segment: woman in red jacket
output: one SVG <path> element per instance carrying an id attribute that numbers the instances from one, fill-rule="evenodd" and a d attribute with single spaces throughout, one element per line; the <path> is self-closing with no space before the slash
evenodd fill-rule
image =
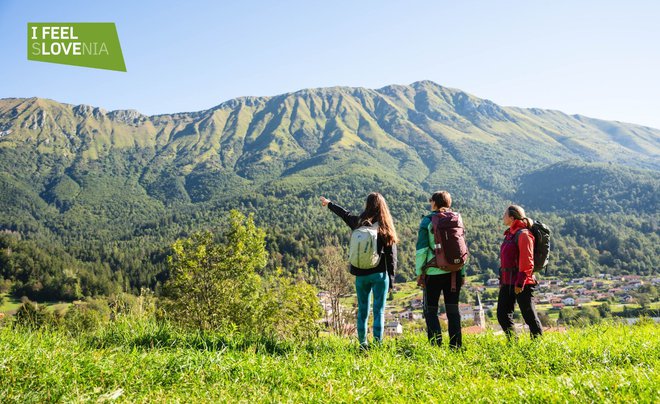
<path id="1" fill-rule="evenodd" d="M 515 205 L 511 205 L 504 211 L 503 222 L 508 228 L 504 233 L 504 239 L 500 251 L 500 288 L 498 300 L 497 315 L 498 321 L 503 330 L 509 338 L 515 334 L 513 327 L 513 315 L 515 303 L 517 300 L 522 316 L 529 328 L 533 338 L 542 335 L 542 328 L 532 299 L 533 291 L 538 283 L 533 275 L 534 261 L 534 237 L 531 232 L 532 221 L 526 217 L 522 207 Z"/>

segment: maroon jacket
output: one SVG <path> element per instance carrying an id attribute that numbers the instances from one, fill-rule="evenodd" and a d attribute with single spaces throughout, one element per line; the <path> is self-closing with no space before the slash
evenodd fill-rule
<path id="1" fill-rule="evenodd" d="M 523 288 L 525 285 L 537 283 L 533 275 L 534 261 L 534 236 L 527 228 L 524 221 L 515 219 L 510 228 L 504 232 L 504 240 L 500 249 L 500 285 L 513 285 Z M 521 229 L 517 244 L 515 241 L 515 234 Z"/>

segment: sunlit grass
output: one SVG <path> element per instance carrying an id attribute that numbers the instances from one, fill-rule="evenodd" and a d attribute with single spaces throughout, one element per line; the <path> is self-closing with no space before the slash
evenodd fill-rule
<path id="1" fill-rule="evenodd" d="M 465 350 L 460 352 L 430 346 L 421 334 L 386 340 L 383 345 L 363 353 L 353 340 L 325 337 L 299 343 L 178 331 L 170 326 L 147 320 L 121 320 L 91 333 L 73 337 L 62 331 L 0 330 L 0 402 L 84 401 L 115 396 L 127 401 L 282 401 L 343 402 L 359 400 L 392 402 L 465 400 L 486 402 L 519 401 L 541 402 L 574 401 L 657 402 L 660 380 L 657 375 L 660 358 L 660 327 L 652 324 L 637 326 L 599 325 L 562 333 L 548 333 L 540 340 L 534 341 L 523 335 L 517 343 L 507 344 L 503 336 L 494 334 L 468 335 L 464 337 Z"/>

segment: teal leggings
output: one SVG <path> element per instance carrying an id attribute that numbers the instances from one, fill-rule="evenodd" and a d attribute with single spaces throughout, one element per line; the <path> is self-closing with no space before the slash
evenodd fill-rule
<path id="1" fill-rule="evenodd" d="M 358 337 L 360 344 L 367 344 L 366 331 L 370 308 L 371 295 L 373 290 L 374 300 L 373 313 L 374 317 L 373 326 L 374 341 L 381 341 L 384 329 L 384 310 L 389 284 L 389 279 L 386 272 L 380 272 L 368 275 L 356 276 L 355 283 L 358 303 L 357 324 Z"/>

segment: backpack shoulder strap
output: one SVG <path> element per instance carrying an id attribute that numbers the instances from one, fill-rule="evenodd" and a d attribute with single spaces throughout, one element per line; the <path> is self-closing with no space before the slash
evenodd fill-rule
<path id="1" fill-rule="evenodd" d="M 515 234 L 514 235 L 513 240 L 517 245 L 520 234 L 524 231 L 527 230 L 529 231 L 529 229 L 524 228 L 520 228 L 522 229 L 517 230 Z"/>
<path id="2" fill-rule="evenodd" d="M 525 228 L 524 228 L 517 230 L 514 236 L 513 240 L 517 245 L 520 234 L 524 231 L 528 231 L 527 232 L 532 234 L 533 245 L 535 248 L 536 244 L 536 240 L 533 233 L 531 229 Z"/>

